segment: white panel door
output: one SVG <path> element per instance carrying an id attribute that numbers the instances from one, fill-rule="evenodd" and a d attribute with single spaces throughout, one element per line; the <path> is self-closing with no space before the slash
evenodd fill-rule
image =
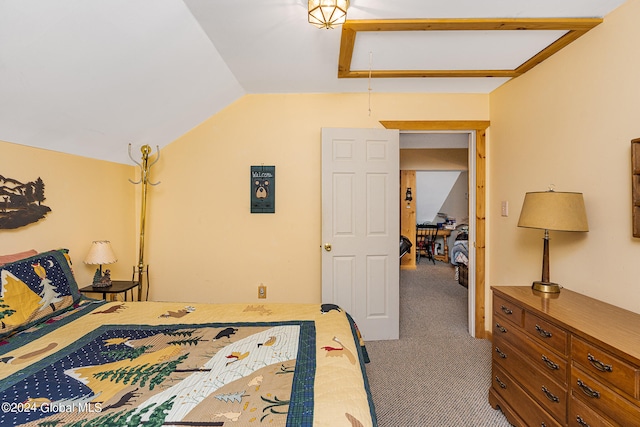
<path id="1" fill-rule="evenodd" d="M 365 340 L 399 339 L 399 134 L 398 130 L 366 129 L 322 128 L 322 302 L 338 304 L 353 316 Z"/>

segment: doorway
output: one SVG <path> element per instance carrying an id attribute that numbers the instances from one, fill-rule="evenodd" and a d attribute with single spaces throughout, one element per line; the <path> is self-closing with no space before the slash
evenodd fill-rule
<path id="1" fill-rule="evenodd" d="M 456 131 L 469 132 L 470 137 L 469 150 L 469 179 L 470 183 L 469 200 L 470 210 L 469 235 L 469 333 L 477 338 L 488 338 L 485 329 L 485 201 L 486 192 L 485 188 L 486 176 L 486 129 L 490 126 L 490 121 L 382 121 L 380 122 L 386 129 L 397 129 L 401 131 Z"/>

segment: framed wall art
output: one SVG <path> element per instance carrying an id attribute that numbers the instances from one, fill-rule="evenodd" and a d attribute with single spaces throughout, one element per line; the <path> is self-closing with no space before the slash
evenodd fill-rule
<path id="1" fill-rule="evenodd" d="M 275 213 L 275 166 L 251 166 L 251 213 Z"/>
<path id="2" fill-rule="evenodd" d="M 633 237 L 640 237 L 640 138 L 636 138 L 631 141 L 632 186 L 632 223 Z"/>

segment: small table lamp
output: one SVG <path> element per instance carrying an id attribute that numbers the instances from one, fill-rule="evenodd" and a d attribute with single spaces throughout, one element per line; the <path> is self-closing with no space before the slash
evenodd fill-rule
<path id="1" fill-rule="evenodd" d="M 543 292 L 560 293 L 560 285 L 549 281 L 549 230 L 560 231 L 588 231 L 588 227 L 583 197 L 582 193 L 566 192 L 556 192 L 552 190 L 544 192 L 526 192 L 522 209 L 518 223 L 518 227 L 544 229 L 542 280 L 533 282 L 532 289 Z"/>
<path id="2" fill-rule="evenodd" d="M 96 271 L 93 282 L 94 287 L 106 287 L 111 285 L 110 280 L 102 281 L 102 264 L 111 264 L 117 262 L 117 259 L 112 249 L 109 241 L 93 241 L 90 249 L 84 261 L 85 264 L 92 265 L 99 265 L 99 267 Z"/>

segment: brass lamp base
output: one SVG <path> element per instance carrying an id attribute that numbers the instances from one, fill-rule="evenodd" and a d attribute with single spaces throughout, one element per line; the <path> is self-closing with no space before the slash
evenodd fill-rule
<path id="1" fill-rule="evenodd" d="M 561 286 L 559 284 L 550 282 L 535 281 L 532 285 L 532 289 L 536 291 L 547 293 L 560 293 Z"/>

